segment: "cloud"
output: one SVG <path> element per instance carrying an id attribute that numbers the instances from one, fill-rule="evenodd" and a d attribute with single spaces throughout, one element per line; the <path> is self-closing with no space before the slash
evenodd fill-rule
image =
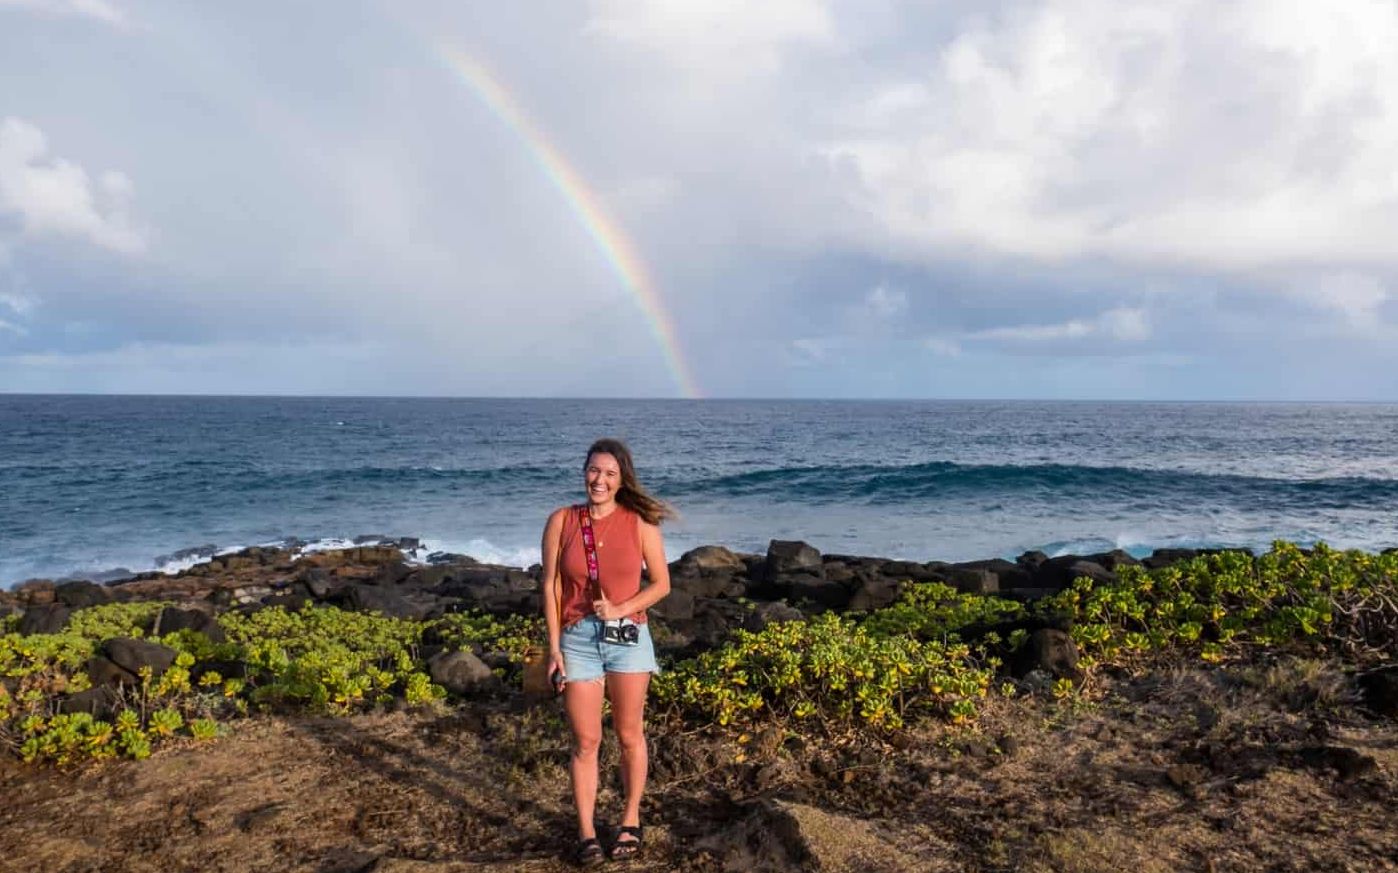
<path id="1" fill-rule="evenodd" d="M 72 15 L 93 18 L 118 27 L 126 23 L 126 16 L 118 6 L 105 0 L 0 0 L 0 10 L 7 8 L 15 8 L 55 15 Z"/>
<path id="2" fill-rule="evenodd" d="M 792 44 L 825 44 L 833 40 L 834 19 L 824 4 L 815 0 L 769 0 L 758 5 L 737 0 L 711 0 L 701 3 L 640 0 L 594 0 L 587 29 L 591 34 L 665 55 L 686 74 L 711 82 L 739 85 L 756 73 L 772 71 L 780 65 L 783 49 Z"/>
<path id="3" fill-rule="evenodd" d="M 957 245 L 1039 260 L 1107 256 L 1134 263 L 1236 269 L 1307 260 L 1393 259 L 1390 229 L 1398 223 L 1398 175 L 1392 168 L 1398 134 L 1398 5 L 1360 1 L 1334 8 L 1268 0 L 1229 4 L 1051 0 L 1005 4 L 995 16 L 965 17 L 922 72 L 884 74 L 882 83 L 847 97 L 846 132 L 818 147 L 834 168 L 855 181 L 854 201 L 873 222 L 864 242 L 906 256 L 918 250 L 943 257 Z"/>
<path id="4" fill-rule="evenodd" d="M 1338 272 L 1292 280 L 1291 287 L 1293 295 L 1314 308 L 1335 313 L 1351 326 L 1366 330 L 1383 323 L 1380 307 L 1391 298 L 1385 283 L 1375 276 L 1354 272 Z"/>
<path id="5" fill-rule="evenodd" d="M 908 306 L 908 301 L 906 292 L 899 290 L 893 290 L 882 284 L 872 289 L 866 297 L 864 303 L 866 312 L 873 318 L 880 321 L 886 321 L 894 319 L 906 313 Z"/>
<path id="6" fill-rule="evenodd" d="M 0 214 L 9 213 L 18 216 L 26 232 L 35 235 L 57 235 L 83 238 L 104 248 L 127 254 L 142 253 L 148 244 L 144 236 L 133 224 L 128 209 L 133 193 L 131 180 L 117 171 L 103 172 L 94 183 L 85 169 L 71 161 L 49 156 L 46 138 L 37 127 L 21 119 L 8 117 L 0 123 Z"/>
<path id="7" fill-rule="evenodd" d="M 1150 338 L 1152 331 L 1146 311 L 1138 308 L 1119 307 L 1104 312 L 1092 319 L 1076 319 L 1046 324 L 1025 324 L 994 327 L 965 332 L 955 337 L 934 337 L 923 342 L 926 348 L 945 354 L 952 349 L 959 351 L 961 344 L 970 341 L 985 341 L 1021 345 L 1044 344 L 1093 337 L 1124 343 L 1140 342 Z"/>

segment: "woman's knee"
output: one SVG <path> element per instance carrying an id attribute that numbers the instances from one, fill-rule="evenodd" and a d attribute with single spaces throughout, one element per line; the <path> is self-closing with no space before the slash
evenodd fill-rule
<path id="1" fill-rule="evenodd" d="M 574 732 L 573 739 L 573 756 L 578 757 L 596 757 L 600 748 L 602 736 L 600 732 L 595 733 L 590 732 Z"/>
<path id="2" fill-rule="evenodd" d="M 646 740 L 643 723 L 631 725 L 617 725 L 615 731 L 619 747 L 624 752 L 644 751 L 646 747 Z"/>

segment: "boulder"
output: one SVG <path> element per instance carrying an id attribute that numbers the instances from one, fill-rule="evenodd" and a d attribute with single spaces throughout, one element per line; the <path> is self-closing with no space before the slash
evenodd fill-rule
<path id="1" fill-rule="evenodd" d="M 672 621 L 680 621 L 692 619 L 695 611 L 695 596 L 688 591 L 673 587 L 668 595 L 649 609 L 651 613 L 664 619 Z"/>
<path id="2" fill-rule="evenodd" d="M 1140 566 L 1142 562 L 1123 549 L 1116 549 L 1110 552 L 1088 556 L 1087 560 L 1097 564 L 1114 573 L 1119 566 Z"/>
<path id="3" fill-rule="evenodd" d="M 382 564 L 373 578 L 374 583 L 383 586 L 391 586 L 400 584 L 409 579 L 413 573 L 413 568 L 401 560 Z"/>
<path id="4" fill-rule="evenodd" d="M 264 597 L 260 602 L 263 607 L 281 607 L 290 611 L 298 611 L 314 604 L 313 598 L 305 590 L 303 586 L 298 588 L 281 592 Z"/>
<path id="5" fill-rule="evenodd" d="M 59 713 L 74 713 L 85 712 L 99 719 L 111 719 L 120 707 L 121 695 L 112 687 L 98 686 L 66 696 L 58 701 L 56 708 Z"/>
<path id="6" fill-rule="evenodd" d="M 1357 680 L 1363 695 L 1363 701 L 1368 708 L 1381 715 L 1398 718 L 1398 666 L 1388 666 L 1375 669 L 1360 675 Z"/>
<path id="7" fill-rule="evenodd" d="M 722 643 L 732 629 L 741 625 L 750 614 L 745 607 L 732 600 L 697 601 L 693 618 L 688 621 L 670 622 L 675 630 L 690 640 L 689 651 L 696 652 L 710 649 Z"/>
<path id="8" fill-rule="evenodd" d="M 50 603 L 45 605 L 32 607 L 25 611 L 19 622 L 17 630 L 20 635 L 39 634 L 55 634 L 61 632 L 66 625 L 71 613 L 68 607 L 60 603 Z"/>
<path id="9" fill-rule="evenodd" d="M 441 652 L 428 660 L 428 670 L 432 680 L 446 689 L 449 693 L 459 696 L 469 696 L 489 690 L 496 684 L 496 678 L 489 667 L 473 653 L 465 651 Z"/>
<path id="10" fill-rule="evenodd" d="M 13 593 L 20 601 L 28 606 L 38 606 L 50 604 L 54 602 L 55 583 L 47 579 L 31 579 L 21 583 L 13 589 Z"/>
<path id="11" fill-rule="evenodd" d="M 778 576 L 794 572 L 803 572 L 815 575 L 823 575 L 823 564 L 820 552 L 803 541 L 770 540 L 764 566 L 765 579 L 775 580 Z"/>
<path id="12" fill-rule="evenodd" d="M 685 553 L 672 565 L 685 570 L 692 570 L 702 573 L 711 573 L 732 574 L 746 572 L 746 566 L 743 561 L 737 554 L 722 546 L 706 545 L 691 550 Z"/>
<path id="13" fill-rule="evenodd" d="M 726 596 L 734 581 L 733 575 L 686 573 L 682 575 L 672 576 L 672 592 L 682 590 L 687 592 L 695 598 L 710 598 Z M 740 586 L 745 592 L 746 586 Z"/>
<path id="14" fill-rule="evenodd" d="M 112 597 L 110 590 L 93 582 L 85 580 L 76 580 L 59 584 L 54 591 L 55 600 L 72 609 L 78 609 L 107 603 L 111 601 Z"/>
<path id="15" fill-rule="evenodd" d="M 1078 681 L 1083 677 L 1078 667 L 1078 651 L 1076 645 L 1069 634 L 1061 630 L 1049 628 L 1043 628 L 1033 632 L 1023 646 L 1016 653 L 1010 670 L 1015 677 L 1022 677 L 1033 671 L 1044 671 L 1058 678 L 1066 678 Z"/>
<path id="16" fill-rule="evenodd" d="M 1041 551 L 1037 550 L 1023 552 L 1016 560 L 1016 564 L 1027 569 L 1032 572 L 1049 560 L 1048 555 Z"/>
<path id="17" fill-rule="evenodd" d="M 108 658 L 101 655 L 95 655 L 86 662 L 85 671 L 94 687 L 113 687 L 123 685 L 139 685 L 139 679 L 136 674 L 120 667 Z"/>
<path id="18" fill-rule="evenodd" d="M 830 581 L 822 577 L 801 573 L 783 579 L 778 583 L 786 592 L 788 597 L 795 602 L 808 602 L 830 609 L 843 609 L 848 605 L 851 595 L 850 591 L 843 583 Z"/>
<path id="19" fill-rule="evenodd" d="M 990 572 L 996 579 L 995 587 L 977 593 L 1029 586 L 1033 578 L 1033 573 L 1023 565 L 1001 559 L 992 559 L 979 561 L 957 563 L 948 568 L 948 576 L 953 571 L 965 570 Z"/>
<path id="20" fill-rule="evenodd" d="M 1067 555 L 1052 558 L 1040 565 L 1034 574 L 1032 583 L 1014 587 L 1033 587 L 1060 590 L 1070 587 L 1078 577 L 1087 577 L 1096 582 L 1106 584 L 1114 583 L 1118 578 L 1101 565 L 1074 555 Z"/>
<path id="21" fill-rule="evenodd" d="M 181 630 L 192 630 L 203 634 L 212 642 L 221 643 L 226 641 L 226 635 L 212 614 L 201 610 L 166 607 L 158 614 L 154 627 L 154 635 L 161 636 Z"/>
<path id="22" fill-rule="evenodd" d="M 379 613 L 387 617 L 404 619 L 421 620 L 428 612 L 429 608 L 412 602 L 403 595 L 392 589 L 358 583 L 354 583 L 347 590 L 346 603 L 352 608 L 359 611 Z"/>
<path id="23" fill-rule="evenodd" d="M 799 609 L 782 602 L 761 603 L 750 613 L 746 617 L 743 623 L 743 629 L 753 632 L 760 632 L 773 622 L 780 622 L 801 620 L 806 617 Z"/>
<path id="24" fill-rule="evenodd" d="M 1184 561 L 1192 560 L 1200 554 L 1199 550 L 1175 548 L 1155 549 L 1152 554 L 1140 562 L 1150 569 L 1157 569 L 1175 564 Z"/>
<path id="25" fill-rule="evenodd" d="M 845 563 L 841 561 L 835 561 L 825 560 L 823 564 L 823 577 L 833 582 L 848 583 L 852 585 L 858 584 L 854 581 L 858 578 L 858 574 Z"/>
<path id="26" fill-rule="evenodd" d="M 887 607 L 896 601 L 902 590 L 903 583 L 898 580 L 885 577 L 871 577 L 863 580 L 850 598 L 847 608 L 853 611 L 865 611 Z"/>
<path id="27" fill-rule="evenodd" d="M 980 568 L 951 567 L 946 572 L 950 584 L 960 592 L 976 594 L 993 593 L 999 591 L 999 577 L 992 571 Z"/>
<path id="28" fill-rule="evenodd" d="M 125 638 L 114 638 L 102 643 L 101 652 L 117 666 L 138 676 L 142 667 L 151 667 L 153 677 L 163 674 L 173 663 L 177 654 L 175 650 L 166 646 L 144 640 Z"/>

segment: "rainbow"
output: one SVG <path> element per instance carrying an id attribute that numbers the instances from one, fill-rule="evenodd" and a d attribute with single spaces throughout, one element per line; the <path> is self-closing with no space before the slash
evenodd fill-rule
<path id="1" fill-rule="evenodd" d="M 546 176 L 559 191 L 612 269 L 632 295 L 649 323 L 679 390 L 686 398 L 700 398 L 702 394 L 681 350 L 674 324 L 650 275 L 631 240 L 605 210 L 600 199 L 563 155 L 530 120 L 518 103 L 491 72 L 472 58 L 450 48 L 440 48 L 439 54 L 447 66 L 489 109 L 521 138 Z"/>

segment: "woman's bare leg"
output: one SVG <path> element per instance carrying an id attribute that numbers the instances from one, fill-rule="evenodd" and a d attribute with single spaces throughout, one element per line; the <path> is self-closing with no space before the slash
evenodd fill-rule
<path id="1" fill-rule="evenodd" d="M 578 821 L 578 832 L 581 839 L 596 838 L 594 816 L 598 784 L 598 757 L 602 732 L 602 708 L 604 689 L 602 681 L 569 681 L 565 687 L 565 709 L 573 732 L 573 750 L 570 763 L 570 772 Z"/>
<path id="2" fill-rule="evenodd" d="M 651 673 L 608 673 L 606 679 L 608 697 L 611 701 L 613 724 L 620 747 L 623 785 L 625 793 L 625 806 L 620 824 L 624 826 L 634 826 L 640 824 L 640 805 L 645 787 L 648 769 L 648 752 L 644 729 L 644 708 Z"/>

